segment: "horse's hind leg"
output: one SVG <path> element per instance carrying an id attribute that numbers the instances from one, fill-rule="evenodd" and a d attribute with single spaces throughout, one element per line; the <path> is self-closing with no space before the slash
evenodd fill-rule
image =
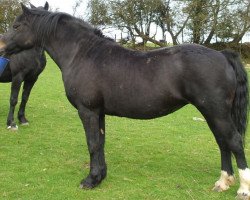
<path id="1" fill-rule="evenodd" d="M 234 183 L 233 172 L 231 162 L 231 152 L 233 153 L 236 159 L 237 166 L 239 170 L 240 182 L 240 187 L 237 193 L 239 199 L 246 199 L 250 198 L 250 171 L 248 168 L 246 160 L 243 146 L 242 137 L 237 130 L 231 117 L 231 112 L 223 112 L 221 107 L 218 112 L 213 112 L 213 114 L 208 115 L 206 112 L 205 116 L 210 127 L 215 136 L 217 142 L 220 148 L 221 152 L 222 168 L 222 172 L 220 180 L 216 182 L 215 186 L 216 190 L 222 191 L 228 189 L 230 185 Z"/>
<path id="2" fill-rule="evenodd" d="M 221 175 L 219 179 L 215 184 L 213 190 L 220 192 L 227 190 L 233 184 L 235 180 L 234 175 L 232 164 L 231 155 L 232 155 L 232 151 L 228 144 L 227 139 L 229 135 L 234 133 L 234 127 L 230 116 L 229 114 L 227 118 L 224 117 L 227 115 L 223 115 L 221 118 L 219 113 L 211 112 L 202 112 L 206 119 L 210 128 L 214 135 L 220 150 L 221 160 Z"/>
<path id="3" fill-rule="evenodd" d="M 226 131 L 227 128 L 231 127 L 231 125 L 226 123 L 222 123 L 218 120 L 213 117 L 211 119 L 207 118 L 208 123 L 211 129 L 214 134 L 215 138 L 220 150 L 221 158 L 221 175 L 219 179 L 215 184 L 213 190 L 220 192 L 227 190 L 230 186 L 234 184 L 235 180 L 231 159 L 232 153 L 229 147 L 225 138 L 222 133 Z"/>
<path id="4" fill-rule="evenodd" d="M 250 199 L 250 171 L 248 168 L 247 162 L 246 161 L 244 149 L 243 144 L 242 137 L 236 129 L 233 123 L 233 128 L 228 132 L 226 132 L 225 139 L 227 143 L 229 148 L 232 152 L 234 155 L 236 159 L 237 166 L 239 170 L 240 183 L 240 187 L 237 192 L 238 195 L 237 198 L 242 200 L 246 200 Z"/>
<path id="5" fill-rule="evenodd" d="M 106 169 L 107 171 L 104 154 L 105 132 L 105 128 L 104 115 L 103 115 L 98 112 L 91 111 L 87 109 L 83 108 L 79 108 L 78 111 L 80 117 L 83 123 L 85 131 L 90 157 L 90 170 L 89 174 L 86 178 L 82 180 L 80 188 L 93 188 L 99 184 L 106 176 Z"/>
<path id="6" fill-rule="evenodd" d="M 234 184 L 235 180 L 234 173 L 233 171 L 231 158 L 232 154 L 225 141 L 221 137 L 217 136 L 215 136 L 218 145 L 219 145 L 221 157 L 221 175 L 219 179 L 215 184 L 214 188 L 212 189 L 215 191 L 221 192 L 226 190 L 229 189 L 230 186 Z"/>
<path id="7" fill-rule="evenodd" d="M 28 121 L 25 116 L 25 111 L 26 105 L 30 95 L 30 93 L 37 79 L 36 80 L 30 81 L 24 81 L 23 91 L 22 96 L 22 98 L 18 113 L 18 117 L 20 124 L 24 125 L 28 125 Z"/>

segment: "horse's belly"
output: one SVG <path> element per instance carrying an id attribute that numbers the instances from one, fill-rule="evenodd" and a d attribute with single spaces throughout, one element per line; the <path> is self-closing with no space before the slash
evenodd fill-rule
<path id="1" fill-rule="evenodd" d="M 140 104 L 133 103 L 124 105 L 114 104 L 112 106 L 108 107 L 105 108 L 105 114 L 117 116 L 132 118 L 137 119 L 151 119 L 167 115 L 179 109 L 188 103 L 178 100 L 174 101 L 176 102 L 161 103 L 149 104 L 151 103 L 145 104 L 142 103 Z"/>

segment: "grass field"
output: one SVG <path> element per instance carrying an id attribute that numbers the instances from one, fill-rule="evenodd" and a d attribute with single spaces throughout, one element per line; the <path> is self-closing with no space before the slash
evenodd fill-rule
<path id="1" fill-rule="evenodd" d="M 27 108 L 27 116 L 31 125 L 27 127 L 20 127 L 18 132 L 7 131 L 5 123 L 8 111 L 10 84 L 0 84 L 0 104 L 1 108 L 0 119 L 0 199 L 43 200 L 83 200 L 140 199 L 153 200 L 157 199 L 178 200 L 182 199 L 199 200 L 212 199 L 216 200 L 234 199 L 239 185 L 238 183 L 225 193 L 216 193 L 211 190 L 220 173 L 220 158 L 218 148 L 212 135 L 206 123 L 201 121 L 194 121 L 192 117 L 203 117 L 193 106 L 188 106 L 166 117 L 148 121 L 132 120 L 124 118 L 107 117 L 106 146 L 106 158 L 108 166 L 108 176 L 99 187 L 93 190 L 79 190 L 79 183 L 88 173 L 89 158 L 83 129 L 76 111 L 66 99 L 59 69 L 55 65 L 52 60 L 48 58 L 48 63 L 44 72 L 40 77 L 32 92 Z M 250 161 L 250 137 L 246 141 L 246 151 L 248 163 Z"/>

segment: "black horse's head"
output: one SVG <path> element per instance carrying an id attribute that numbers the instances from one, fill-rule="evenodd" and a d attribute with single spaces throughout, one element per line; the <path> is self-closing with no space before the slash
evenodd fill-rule
<path id="1" fill-rule="evenodd" d="M 19 51 L 31 48 L 35 46 L 36 44 L 36 38 L 31 26 L 32 22 L 31 11 L 34 10 L 48 10 L 49 4 L 46 2 L 44 7 L 39 7 L 37 8 L 31 4 L 31 9 L 27 8 L 25 5 L 21 4 L 22 9 L 23 13 L 21 15 L 17 16 L 12 26 L 12 27 L 9 28 L 8 32 L 3 35 L 0 39 L 0 51 L 3 51 L 8 54 L 18 53 Z"/>

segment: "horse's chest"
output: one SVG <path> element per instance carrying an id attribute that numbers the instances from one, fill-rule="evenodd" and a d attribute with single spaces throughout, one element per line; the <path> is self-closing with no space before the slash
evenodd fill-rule
<path id="1" fill-rule="evenodd" d="M 65 84 L 65 89 L 66 95 L 70 103 L 75 107 L 76 107 L 77 93 L 78 93 L 76 88 L 72 86 L 66 86 Z"/>
<path id="2" fill-rule="evenodd" d="M 101 98 L 100 97 L 96 91 L 97 90 L 93 87 L 89 88 L 86 84 L 86 87 L 83 86 L 85 85 L 84 83 L 80 84 L 72 83 L 65 82 L 65 85 L 66 95 L 71 104 L 75 107 L 76 107 L 80 104 L 85 106 L 86 107 L 91 108 L 96 107 L 100 105 Z"/>

